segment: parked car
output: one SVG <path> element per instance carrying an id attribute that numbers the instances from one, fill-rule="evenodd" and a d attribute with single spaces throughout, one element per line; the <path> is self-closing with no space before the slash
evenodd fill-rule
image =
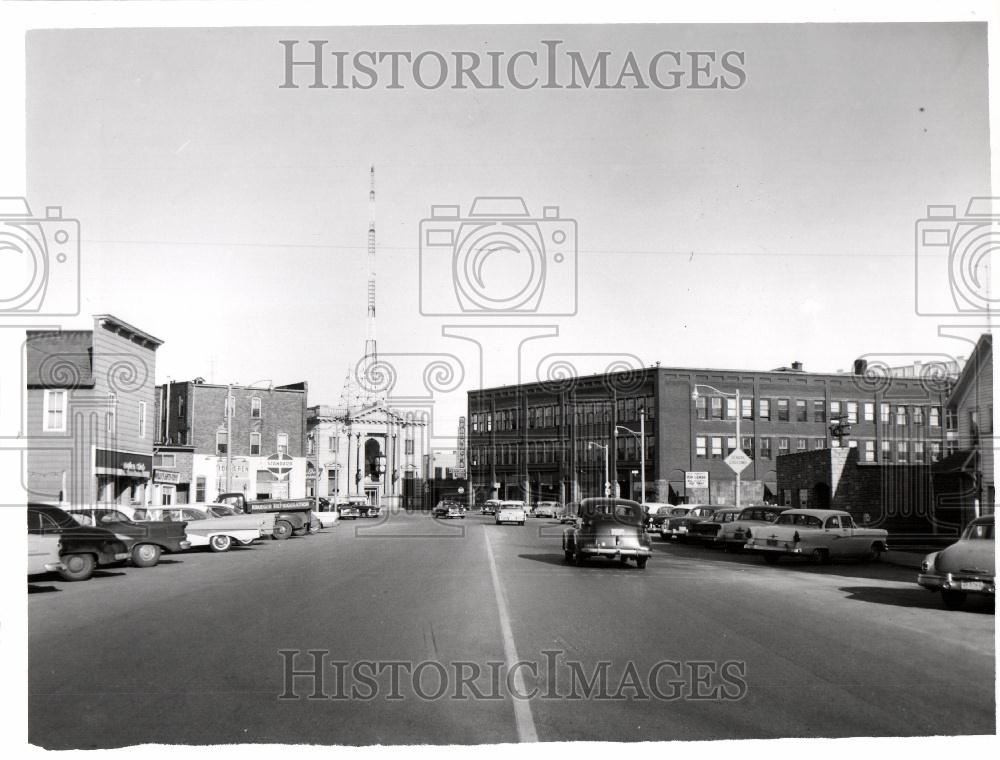
<path id="1" fill-rule="evenodd" d="M 337 500 L 336 506 L 340 519 L 358 519 L 361 515 L 361 509 L 364 508 L 367 512 L 368 502 L 365 497 L 346 497 Z"/>
<path id="2" fill-rule="evenodd" d="M 340 514 L 335 505 L 328 499 L 321 497 L 317 501 L 317 508 L 313 510 L 313 516 L 319 523 L 322 528 L 334 527 L 339 522 Z"/>
<path id="3" fill-rule="evenodd" d="M 696 523 L 711 517 L 714 513 L 722 507 L 718 505 L 685 505 L 671 509 L 670 516 L 661 524 L 660 535 L 663 540 L 676 539 L 682 542 L 686 540 L 692 526 Z"/>
<path id="4" fill-rule="evenodd" d="M 494 515 L 496 511 L 498 506 L 502 502 L 499 500 L 491 500 L 487 500 L 482 506 L 481 511 L 482 515 Z"/>
<path id="5" fill-rule="evenodd" d="M 858 527 L 849 512 L 838 510 L 810 509 L 790 509 L 781 513 L 771 525 L 751 529 L 746 548 L 761 553 L 767 563 L 775 563 L 783 556 L 807 557 L 818 564 L 841 558 L 853 558 L 871 561 L 877 560 L 888 548 L 887 531 L 883 529 Z"/>
<path id="6" fill-rule="evenodd" d="M 188 504 L 145 507 L 136 509 L 135 516 L 136 521 L 159 520 L 187 522 L 185 529 L 192 546 L 209 546 L 214 552 L 224 552 L 229 550 L 235 541 L 246 546 L 263 536 L 272 534 L 274 515 L 269 513 L 261 514 L 238 514 L 222 517 L 213 517 L 205 505 Z M 271 533 L 263 533 L 269 524 Z"/>
<path id="7" fill-rule="evenodd" d="M 734 508 L 723 508 L 717 510 L 710 518 L 696 522 L 690 527 L 688 536 L 689 540 L 696 540 L 708 544 L 720 544 L 722 540 L 720 531 L 724 525 L 733 522 L 743 510 Z"/>
<path id="8" fill-rule="evenodd" d="M 746 506 L 734 521 L 723 524 L 720 530 L 720 535 L 726 551 L 735 552 L 741 552 L 746 543 L 749 530 L 756 526 L 765 526 L 773 523 L 780 514 L 788 508 L 782 506 L 762 505 Z"/>
<path id="9" fill-rule="evenodd" d="M 110 531 L 99 527 L 84 527 L 62 509 L 51 505 L 29 504 L 27 509 L 28 533 L 38 536 L 57 536 L 62 549 L 59 558 L 62 567 L 56 568 L 62 578 L 68 581 L 80 581 L 89 579 L 97 567 L 123 561 L 129 558 L 129 552 L 125 544 Z"/>
<path id="10" fill-rule="evenodd" d="M 563 530 L 562 545 L 566 562 L 578 565 L 593 557 L 601 557 L 618 560 L 623 565 L 633 559 L 641 570 L 645 567 L 652 552 L 649 536 L 644 527 L 645 514 L 640 504 L 631 500 L 608 498 L 587 498 L 577 504 L 573 504 L 571 509 L 579 520 L 577 524 Z"/>
<path id="11" fill-rule="evenodd" d="M 551 501 L 543 501 L 538 503 L 532 513 L 534 517 L 539 518 L 545 517 L 548 518 L 554 518 L 562 515 L 563 507 L 559 502 Z"/>
<path id="12" fill-rule="evenodd" d="M 923 561 L 917 580 L 918 584 L 932 591 L 940 591 L 945 605 L 948 609 L 957 610 L 965 604 L 968 594 L 995 597 L 995 515 L 986 515 L 975 519 L 966 526 L 959 541 L 940 551 L 928 554 Z"/>
<path id="13" fill-rule="evenodd" d="M 459 518 L 465 520 L 465 509 L 461 505 L 454 501 L 442 500 L 432 509 L 432 516 L 447 519 Z"/>
<path id="14" fill-rule="evenodd" d="M 646 527 L 648 532 L 659 532 L 659 528 L 669 515 L 674 506 L 669 504 L 652 502 L 647 502 L 642 505 L 644 509 L 646 517 Z"/>
<path id="15" fill-rule="evenodd" d="M 138 522 L 131 519 L 121 510 L 106 508 L 73 508 L 67 511 L 79 524 L 86 526 L 96 526 L 109 530 L 126 545 L 130 553 L 132 564 L 138 567 L 152 567 L 158 564 L 162 552 L 175 553 L 191 548 L 191 543 L 187 538 L 185 530 L 186 523 L 169 521 L 152 521 Z"/>
<path id="16" fill-rule="evenodd" d="M 516 500 L 506 500 L 499 503 L 495 515 L 495 524 L 510 523 L 525 524 L 527 512 L 525 506 L 525 502 Z"/>
<path id="17" fill-rule="evenodd" d="M 65 566 L 61 560 L 62 546 L 59 534 L 42 534 L 29 532 L 27 537 L 28 549 L 28 561 L 27 576 L 62 570 Z"/>

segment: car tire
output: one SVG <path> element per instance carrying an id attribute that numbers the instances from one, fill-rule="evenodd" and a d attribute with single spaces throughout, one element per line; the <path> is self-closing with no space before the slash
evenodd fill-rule
<path id="1" fill-rule="evenodd" d="M 60 557 L 64 567 L 58 571 L 63 580 L 70 581 L 81 581 L 88 580 L 92 575 L 96 567 L 96 561 L 93 555 L 87 554 L 67 554 Z"/>
<path id="2" fill-rule="evenodd" d="M 876 542 L 871 545 L 863 558 L 865 562 L 879 562 L 884 551 L 881 544 Z"/>
<path id="3" fill-rule="evenodd" d="M 766 563 L 772 565 L 777 564 L 780 558 L 780 554 L 773 552 L 763 552 L 763 556 Z"/>
<path id="4" fill-rule="evenodd" d="M 238 540 L 238 543 L 242 546 L 249 546 L 253 544 L 256 539 L 247 539 L 245 540 Z"/>
<path id="5" fill-rule="evenodd" d="M 272 537 L 276 540 L 286 540 L 292 533 L 292 528 L 291 524 L 284 520 L 275 521 Z"/>
<path id="6" fill-rule="evenodd" d="M 209 543 L 210 548 L 214 552 L 220 553 L 228 551 L 231 547 L 233 543 L 233 537 L 226 535 L 219 534 L 211 536 Z"/>
<path id="7" fill-rule="evenodd" d="M 645 556 L 636 558 L 637 567 L 640 569 L 645 569 L 649 558 Z"/>
<path id="8" fill-rule="evenodd" d="M 966 593 L 964 592 L 952 590 L 941 590 L 942 597 L 945 607 L 950 610 L 959 610 L 964 606 L 966 599 Z"/>
<path id="9" fill-rule="evenodd" d="M 152 567 L 158 564 L 161 553 L 161 547 L 153 544 L 143 543 L 139 543 L 134 545 L 131 551 L 131 560 L 133 565 L 140 568 Z"/>
<path id="10" fill-rule="evenodd" d="M 623 567 L 627 567 L 629 563 L 629 561 L 628 557 L 622 556 L 623 557 L 619 557 L 619 564 Z"/>

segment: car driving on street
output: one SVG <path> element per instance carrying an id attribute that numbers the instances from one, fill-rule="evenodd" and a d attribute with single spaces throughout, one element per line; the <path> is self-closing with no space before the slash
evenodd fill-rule
<path id="1" fill-rule="evenodd" d="M 563 530 L 562 545 L 566 562 L 580 565 L 590 558 L 600 557 L 616 560 L 624 565 L 633 559 L 640 569 L 644 569 L 652 552 L 649 537 L 644 527 L 645 513 L 638 503 L 630 500 L 607 498 L 587 498 L 569 508 L 578 518 L 578 524 Z"/>

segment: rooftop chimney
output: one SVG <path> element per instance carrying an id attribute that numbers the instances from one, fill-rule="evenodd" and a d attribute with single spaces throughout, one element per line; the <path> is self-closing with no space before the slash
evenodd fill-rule
<path id="1" fill-rule="evenodd" d="M 865 375 L 867 369 L 868 363 L 866 359 L 859 358 L 854 361 L 853 366 L 853 373 L 856 375 Z"/>
<path id="2" fill-rule="evenodd" d="M 797 371 L 802 371 L 803 367 L 802 362 L 798 361 L 793 361 L 791 365 L 792 370 Z"/>

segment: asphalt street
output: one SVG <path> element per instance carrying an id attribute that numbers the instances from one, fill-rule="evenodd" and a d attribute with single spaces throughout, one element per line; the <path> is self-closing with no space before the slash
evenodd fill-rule
<path id="1" fill-rule="evenodd" d="M 377 521 L 349 521 L 315 535 L 216 553 L 201 551 L 165 557 L 155 569 L 111 568 L 80 584 L 39 576 L 29 583 L 29 739 L 34 744 L 53 749 L 115 747 L 141 743 L 443 744 L 581 740 L 625 741 L 968 734 L 995 734 L 993 605 L 979 602 L 960 612 L 946 611 L 939 597 L 916 586 L 914 570 L 886 564 L 765 565 L 760 558 L 661 542 L 645 570 L 598 560 L 582 568 L 564 564 L 557 522 L 533 519 L 523 526 L 499 526 L 479 514 L 445 523 L 421 513 L 397 513 Z"/>

